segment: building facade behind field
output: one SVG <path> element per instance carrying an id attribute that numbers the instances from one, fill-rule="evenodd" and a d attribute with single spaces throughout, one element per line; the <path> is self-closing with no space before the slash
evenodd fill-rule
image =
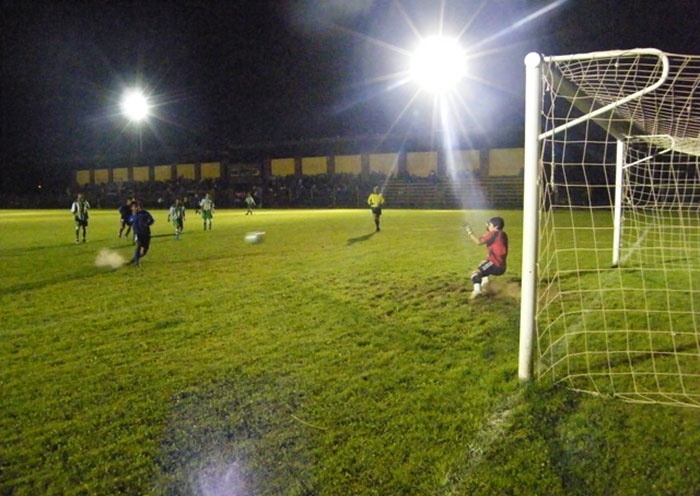
<path id="1" fill-rule="evenodd" d="M 125 195 L 137 195 L 149 204 L 168 203 L 175 197 L 197 198 L 208 192 L 215 195 L 218 207 L 242 207 L 246 193 L 252 192 L 261 206 L 269 208 L 299 207 L 320 208 L 343 208 L 364 207 L 367 193 L 375 185 L 382 187 L 393 208 L 520 208 L 522 201 L 522 178 L 523 148 L 487 148 L 443 151 L 380 151 L 373 153 L 342 151 L 330 154 L 321 149 L 313 150 L 290 147 L 286 150 L 273 150 L 248 159 L 226 157 L 220 160 L 177 162 L 169 164 L 137 165 L 126 164 L 107 167 L 86 167 L 76 170 L 72 189 L 90 192 L 94 203 L 110 207 L 120 202 Z"/>

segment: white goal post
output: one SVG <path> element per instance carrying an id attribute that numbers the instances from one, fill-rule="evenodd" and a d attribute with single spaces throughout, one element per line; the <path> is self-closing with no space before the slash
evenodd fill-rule
<path id="1" fill-rule="evenodd" d="M 519 376 L 523 381 L 535 377 L 565 384 L 575 390 L 619 398 L 627 401 L 700 407 L 700 56 L 670 54 L 654 49 L 632 49 L 559 56 L 542 56 L 533 52 L 526 57 L 526 91 L 522 277 Z"/>

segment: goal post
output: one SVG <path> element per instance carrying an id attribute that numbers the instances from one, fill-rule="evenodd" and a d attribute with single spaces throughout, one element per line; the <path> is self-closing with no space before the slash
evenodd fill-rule
<path id="1" fill-rule="evenodd" d="M 525 59 L 526 72 L 522 282 L 520 333 L 519 377 L 525 381 L 533 377 L 564 383 L 576 390 L 634 401 L 700 407 L 700 56 L 669 54 L 652 48 L 545 57 L 532 52 Z"/>
<path id="2" fill-rule="evenodd" d="M 542 79 L 540 69 L 540 55 L 531 52 L 526 58 L 526 96 L 524 149 L 523 224 L 521 290 L 519 365 L 519 376 L 521 380 L 530 380 L 532 371 L 533 342 L 535 335 L 537 281 L 538 221 L 539 183 L 540 135 Z"/>

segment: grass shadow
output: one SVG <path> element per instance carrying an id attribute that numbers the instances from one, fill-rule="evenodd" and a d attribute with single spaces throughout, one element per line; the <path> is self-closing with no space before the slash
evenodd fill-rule
<path id="1" fill-rule="evenodd" d="M 373 232 L 360 236 L 353 238 L 348 239 L 347 242 L 347 246 L 350 246 L 356 243 L 366 241 L 376 234 L 376 231 L 373 231 Z"/>
<path id="2" fill-rule="evenodd" d="M 0 296 L 9 295 L 43 289 L 47 287 L 79 280 L 83 280 L 99 276 L 105 271 L 97 270 L 93 265 L 84 267 L 72 274 L 57 274 L 51 278 L 35 281 L 22 283 L 4 287 L 0 291 Z"/>

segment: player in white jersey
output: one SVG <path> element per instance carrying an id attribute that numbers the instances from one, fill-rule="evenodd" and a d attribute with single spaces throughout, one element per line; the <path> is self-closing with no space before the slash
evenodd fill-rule
<path id="1" fill-rule="evenodd" d="M 174 204 L 170 207 L 168 215 L 168 221 L 173 223 L 175 230 L 175 236 L 176 240 L 179 240 L 184 227 L 184 222 L 186 215 L 186 209 L 183 202 L 179 199 L 176 199 Z"/>
<path id="2" fill-rule="evenodd" d="M 79 237 L 82 229 L 82 241 L 86 243 L 86 232 L 87 230 L 90 204 L 85 199 L 83 193 L 78 193 L 76 200 L 72 203 L 71 212 L 74 216 L 75 224 L 75 243 L 81 242 Z"/>
<path id="3" fill-rule="evenodd" d="M 211 196 L 208 192 L 200 202 L 199 207 L 203 221 L 203 226 L 204 230 L 211 230 L 212 226 L 212 222 L 213 214 L 215 210 L 215 206 L 214 202 L 211 198 Z"/>

